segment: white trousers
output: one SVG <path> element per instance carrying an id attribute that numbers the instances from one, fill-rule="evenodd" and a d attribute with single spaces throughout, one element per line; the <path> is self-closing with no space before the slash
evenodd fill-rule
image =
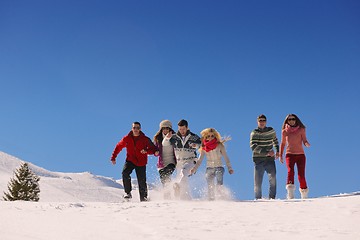
<path id="1" fill-rule="evenodd" d="M 194 167 L 194 162 L 191 160 L 187 161 L 181 161 L 177 162 L 177 183 L 179 184 L 180 190 L 180 198 L 183 199 L 191 199 L 190 189 L 189 185 L 189 181 L 188 179 L 190 174 L 190 170 Z"/>

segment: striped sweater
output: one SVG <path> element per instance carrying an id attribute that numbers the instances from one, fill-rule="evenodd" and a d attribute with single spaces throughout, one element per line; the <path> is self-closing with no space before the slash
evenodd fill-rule
<path id="1" fill-rule="evenodd" d="M 276 152 L 279 152 L 279 143 L 274 129 L 270 127 L 266 127 L 263 129 L 257 128 L 252 131 L 250 137 L 250 146 L 252 150 L 253 154 L 253 161 L 268 160 L 275 160 L 275 157 L 271 157 L 267 156 L 268 152 L 270 152 L 274 147 L 276 150 Z"/>

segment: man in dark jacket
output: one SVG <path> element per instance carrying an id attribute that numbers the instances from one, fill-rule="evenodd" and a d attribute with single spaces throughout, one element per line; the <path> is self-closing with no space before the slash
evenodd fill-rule
<path id="1" fill-rule="evenodd" d="M 116 156 L 120 153 L 122 149 L 126 147 L 127 151 L 126 158 L 122 173 L 123 184 L 125 192 L 124 198 L 128 199 L 132 198 L 131 191 L 132 190 L 131 177 L 130 175 L 135 168 L 139 189 L 140 201 L 148 201 L 148 195 L 146 179 L 146 166 L 148 159 L 147 155 L 152 155 L 158 150 L 152 142 L 141 130 L 141 124 L 138 122 L 134 122 L 132 125 L 132 130 L 118 142 L 115 148 L 111 157 L 111 162 L 116 165 Z"/>

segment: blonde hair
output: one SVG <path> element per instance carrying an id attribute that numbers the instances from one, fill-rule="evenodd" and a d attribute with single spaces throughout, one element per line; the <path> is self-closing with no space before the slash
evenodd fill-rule
<path id="1" fill-rule="evenodd" d="M 227 141 L 231 140 L 231 137 L 227 136 L 222 138 L 219 132 L 214 128 L 206 128 L 200 132 L 201 136 L 202 147 L 200 149 L 203 147 L 203 142 L 206 138 L 208 135 L 213 134 L 217 140 L 218 143 L 223 144 Z"/>

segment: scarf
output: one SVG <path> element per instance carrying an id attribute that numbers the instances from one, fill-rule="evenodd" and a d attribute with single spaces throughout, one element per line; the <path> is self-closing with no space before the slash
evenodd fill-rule
<path id="1" fill-rule="evenodd" d="M 202 148 L 207 152 L 208 152 L 215 149 L 217 147 L 218 143 L 216 138 L 212 139 L 211 141 L 205 140 L 203 142 L 204 147 Z"/>
<path id="2" fill-rule="evenodd" d="M 293 133 L 297 131 L 300 127 L 300 126 L 293 127 L 288 124 L 286 124 L 285 129 L 285 131 L 289 133 Z"/>

